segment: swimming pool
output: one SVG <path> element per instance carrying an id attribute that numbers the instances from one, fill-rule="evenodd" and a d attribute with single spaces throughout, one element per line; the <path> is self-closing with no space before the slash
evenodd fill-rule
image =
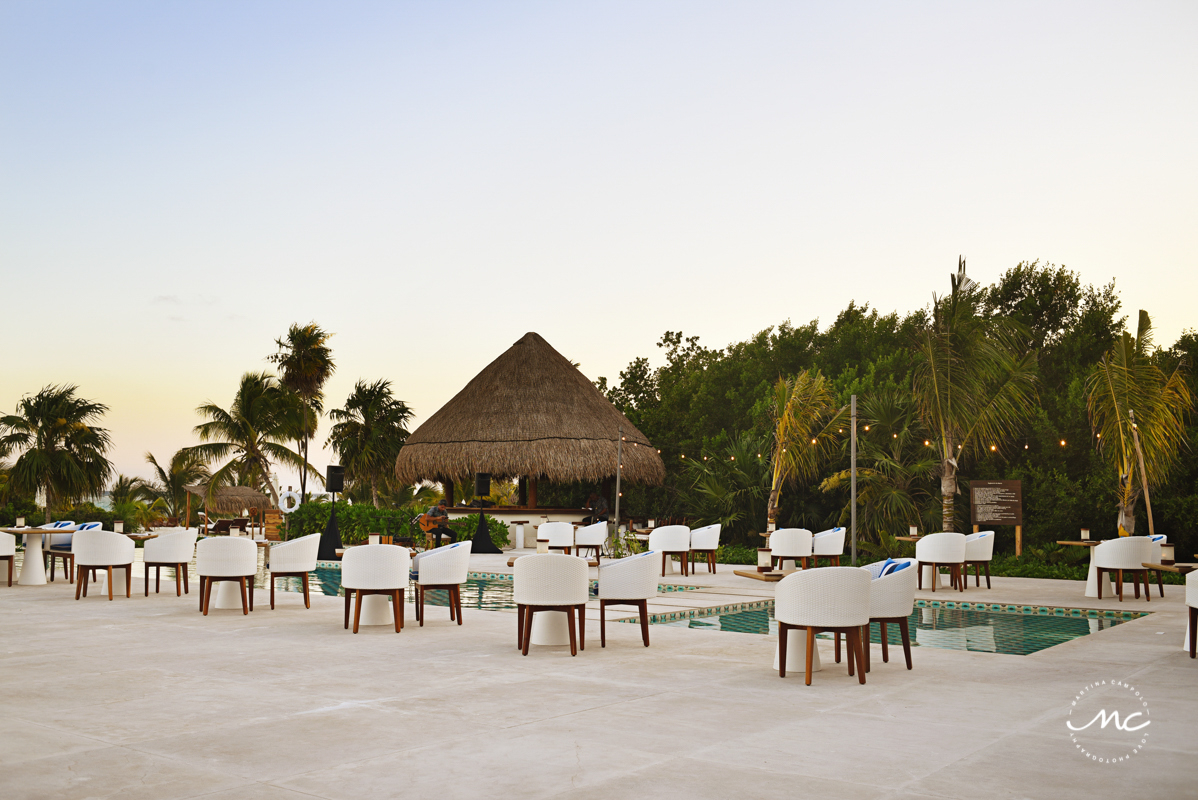
<path id="1" fill-rule="evenodd" d="M 1101 611 L 1089 609 L 920 600 L 908 620 L 912 646 L 1018 655 L 1026 655 L 1145 616 L 1148 612 Z M 777 635 L 777 624 L 773 614 L 773 601 L 763 601 L 758 607 L 671 620 L 650 620 L 657 624 L 694 629 Z M 901 646 L 901 634 L 897 625 L 887 625 L 887 641 Z M 880 643 L 880 627 L 871 625 L 871 642 Z M 824 638 L 830 638 L 830 634 L 819 634 Z"/>

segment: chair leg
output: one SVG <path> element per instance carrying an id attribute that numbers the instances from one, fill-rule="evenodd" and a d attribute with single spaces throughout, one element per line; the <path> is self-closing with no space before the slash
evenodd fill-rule
<path id="1" fill-rule="evenodd" d="M 156 594 L 160 593 L 161 571 L 161 566 L 156 564 L 155 569 L 156 574 L 155 589 Z"/>
<path id="2" fill-rule="evenodd" d="M 579 636 L 579 650 L 585 650 L 585 604 L 581 604 L 576 607 L 578 614 Z"/>
<path id="3" fill-rule="evenodd" d="M 209 611 L 210 599 L 213 581 L 210 575 L 205 582 L 201 594 L 201 598 L 203 615 L 207 616 Z"/>
<path id="4" fill-rule="evenodd" d="M 244 576 L 239 577 L 239 583 L 243 608 L 243 615 L 248 615 L 249 611 L 247 597 L 246 584 L 246 580 Z"/>
<path id="5" fill-rule="evenodd" d="M 1105 570 L 1100 567 L 1096 568 L 1098 588 L 1098 599 L 1102 600 L 1102 589 L 1103 587 Z"/>
<path id="6" fill-rule="evenodd" d="M 460 591 L 460 585 L 455 585 L 453 590 L 454 598 L 457 608 L 457 623 L 460 627 L 463 623 L 462 616 L 462 609 Z"/>
<path id="7" fill-rule="evenodd" d="M 405 624 L 405 610 L 406 606 L 405 601 L 405 590 L 401 588 L 397 590 L 397 604 L 399 620 L 399 625 L 401 632 Z"/>
<path id="8" fill-rule="evenodd" d="M 879 622 L 880 630 L 880 637 L 882 657 L 883 662 L 888 664 L 888 639 L 886 623 L 885 621 Z"/>
<path id="9" fill-rule="evenodd" d="M 521 647 L 522 651 L 522 655 L 527 656 L 529 651 L 533 611 L 533 606 L 527 605 L 523 607 L 524 611 L 523 624 L 523 638 Z"/>
<path id="10" fill-rule="evenodd" d="M 310 609 L 309 575 L 310 574 L 306 572 L 302 574 L 302 583 L 304 595 L 305 608 Z"/>
<path id="11" fill-rule="evenodd" d="M 182 597 L 182 583 L 181 572 L 184 568 L 184 564 L 176 564 L 174 568 L 175 572 L 175 579 L 176 583 L 177 597 Z"/>
<path id="12" fill-rule="evenodd" d="M 987 588 L 990 589 L 991 587 L 989 567 L 989 560 L 983 563 L 986 580 L 987 582 Z"/>
<path id="13" fill-rule="evenodd" d="M 854 645 L 852 629 L 845 629 L 845 643 L 847 652 L 846 657 L 848 673 L 850 676 L 854 676 L 856 672 L 860 670 L 861 666 L 857 661 L 857 656 L 856 649 Z M 840 636 L 837 632 L 836 636 Z"/>
<path id="14" fill-rule="evenodd" d="M 1140 595 L 1140 572 L 1136 569 L 1132 574 L 1134 589 L 1134 595 L 1135 599 L 1139 599 Z"/>
<path id="15" fill-rule="evenodd" d="M 248 590 L 249 610 L 253 612 L 254 606 L 255 575 L 251 575 L 247 576 L 248 586 Z"/>
<path id="16" fill-rule="evenodd" d="M 789 625 L 780 621 L 778 625 L 779 639 L 778 645 L 779 657 L 779 676 L 784 679 L 787 657 L 787 645 Z"/>
<path id="17" fill-rule="evenodd" d="M 606 600 L 600 599 L 600 624 L 601 644 L 601 648 L 605 648 L 605 616 Z"/>
<path id="18" fill-rule="evenodd" d="M 574 612 L 574 608 L 569 608 L 567 611 L 570 647 L 572 656 L 576 656 L 578 651 L 577 640 L 577 633 Z"/>
<path id="19" fill-rule="evenodd" d="M 912 665 L 910 641 L 908 626 L 908 620 L 905 616 L 899 619 L 900 630 L 902 637 L 904 654 L 906 663 L 906 668 L 911 671 Z"/>
<path id="20" fill-rule="evenodd" d="M 805 681 L 805 685 L 811 686 L 813 667 L 813 654 L 815 646 L 815 627 L 808 627 L 806 630 L 806 654 L 805 664 L 806 668 Z"/>
<path id="21" fill-rule="evenodd" d="M 83 589 L 86 585 L 86 578 L 83 574 L 84 567 L 80 566 L 77 569 L 78 574 L 76 582 L 76 594 L 75 599 L 79 600 Z M 9 561 L 10 567 L 10 587 L 11 585 L 11 570 L 12 560 Z"/>
<path id="22" fill-rule="evenodd" d="M 400 590 L 393 590 L 392 597 L 395 629 L 396 633 L 400 633 L 402 628 L 400 615 L 402 609 L 400 597 Z"/>
<path id="23" fill-rule="evenodd" d="M 851 634 L 853 638 L 858 666 L 858 674 L 859 682 L 862 686 L 867 683 L 866 674 L 868 670 L 868 655 L 864 652 L 868 645 L 868 641 L 862 642 L 861 628 L 857 628 L 852 630 Z"/>
<path id="24" fill-rule="evenodd" d="M 1119 601 L 1122 602 L 1123 600 L 1123 571 L 1118 569 L 1116 578 L 1117 586 L 1117 592 L 1119 597 Z"/>
<path id="25" fill-rule="evenodd" d="M 1193 607 L 1189 607 L 1189 640 L 1190 644 L 1189 655 L 1192 660 L 1198 655 L 1198 608 Z"/>
<path id="26" fill-rule="evenodd" d="M 349 629 L 350 608 L 351 600 L 354 590 L 350 589 L 345 589 L 345 596 L 344 623 L 344 629 Z"/>
<path id="27" fill-rule="evenodd" d="M 841 640 L 839 631 L 833 631 L 834 641 L 834 659 L 836 663 L 841 663 Z"/>
<path id="28" fill-rule="evenodd" d="M 125 565 L 126 589 L 127 598 L 131 598 L 131 574 L 133 566 L 131 561 L 129 564 Z"/>
<path id="29" fill-rule="evenodd" d="M 270 585 L 270 606 L 271 610 L 275 610 L 275 577 L 273 573 L 269 573 L 268 577 Z"/>
<path id="30" fill-rule="evenodd" d="M 206 577 L 200 574 L 199 578 L 200 582 L 198 588 L 198 600 L 199 610 L 202 612 L 204 608 L 204 589 L 206 582 Z"/>
<path id="31" fill-rule="evenodd" d="M 182 570 L 183 590 L 185 594 L 189 593 L 189 563 L 185 563 L 181 565 Z"/>
<path id="32" fill-rule="evenodd" d="M 422 586 L 417 585 L 417 596 L 416 600 L 418 625 L 422 627 L 424 620 L 424 599 L 425 591 Z M 517 648 L 521 646 L 522 639 L 523 611 L 522 613 L 523 605 L 518 608 L 518 637 Z"/>
<path id="33" fill-rule="evenodd" d="M 360 589 L 356 594 L 354 609 L 353 632 L 355 635 L 359 629 L 360 616 L 363 593 Z"/>
<path id="34" fill-rule="evenodd" d="M 665 578 L 665 572 L 668 554 L 662 552 L 662 565 L 661 576 Z"/>
<path id="35" fill-rule="evenodd" d="M 150 567 L 149 563 L 144 563 L 144 572 L 145 596 L 148 597 L 149 591 L 148 592 L 149 584 L 149 573 Z"/>
<path id="36" fill-rule="evenodd" d="M 923 562 L 917 562 L 917 588 L 922 591 Z"/>
<path id="37" fill-rule="evenodd" d="M 1163 576 L 1162 578 L 1163 570 L 1156 570 L 1156 576 L 1158 580 L 1158 586 L 1160 594 L 1160 598 L 1164 596 L 1163 589 Z"/>
<path id="38" fill-rule="evenodd" d="M 931 574 L 932 582 L 931 591 L 935 594 L 939 580 L 939 565 L 934 562 L 931 566 Z"/>
<path id="39" fill-rule="evenodd" d="M 521 649 L 523 645 L 523 639 L 525 620 L 525 606 L 521 604 L 517 606 L 517 650 Z M 418 586 L 418 598 L 420 590 Z"/>
<path id="40" fill-rule="evenodd" d="M 871 663 L 871 653 L 870 634 L 872 623 L 868 623 L 859 629 L 862 639 L 864 671 L 866 672 L 870 671 Z"/>
<path id="41" fill-rule="evenodd" d="M 647 608 L 647 600 L 643 599 L 638 602 L 640 623 L 643 642 L 645 647 L 649 647 L 649 622 Z"/>

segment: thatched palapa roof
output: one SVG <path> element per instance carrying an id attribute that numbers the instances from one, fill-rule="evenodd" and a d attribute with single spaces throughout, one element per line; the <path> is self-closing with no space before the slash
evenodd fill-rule
<path id="1" fill-rule="evenodd" d="M 268 497 L 260 492 L 248 487 L 238 486 L 219 486 L 214 488 L 213 494 L 208 496 L 208 484 L 198 484 L 185 487 L 188 492 L 204 500 L 208 509 L 216 513 L 241 514 L 243 510 L 251 508 L 265 509 L 270 508 L 272 504 Z"/>
<path id="2" fill-rule="evenodd" d="M 616 475 L 618 429 L 624 427 L 622 479 L 634 482 L 657 484 L 665 478 L 664 463 L 651 443 L 581 372 L 537 334 L 529 332 L 483 370 L 454 397 L 408 437 L 397 458 L 397 479 L 409 484 L 424 479 L 465 481 L 482 471 L 498 476 L 543 476 L 552 481 L 600 480 Z"/>

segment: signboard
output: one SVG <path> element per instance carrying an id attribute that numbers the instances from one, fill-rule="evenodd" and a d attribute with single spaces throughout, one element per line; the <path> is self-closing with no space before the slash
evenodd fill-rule
<path id="1" fill-rule="evenodd" d="M 1022 503 L 1021 482 L 1017 480 L 976 480 L 970 482 L 970 491 L 972 523 L 976 526 L 991 525 L 1005 525 L 1022 526 Z"/>

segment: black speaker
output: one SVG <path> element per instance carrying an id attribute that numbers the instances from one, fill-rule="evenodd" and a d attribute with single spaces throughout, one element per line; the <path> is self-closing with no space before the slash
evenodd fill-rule
<path id="1" fill-rule="evenodd" d="M 344 475 L 345 469 L 343 466 L 329 465 L 326 470 L 326 491 L 332 493 L 341 493 L 344 489 Z"/>
<path id="2" fill-rule="evenodd" d="M 476 473 L 475 488 L 474 493 L 476 497 L 481 498 L 490 494 L 490 473 Z"/>

